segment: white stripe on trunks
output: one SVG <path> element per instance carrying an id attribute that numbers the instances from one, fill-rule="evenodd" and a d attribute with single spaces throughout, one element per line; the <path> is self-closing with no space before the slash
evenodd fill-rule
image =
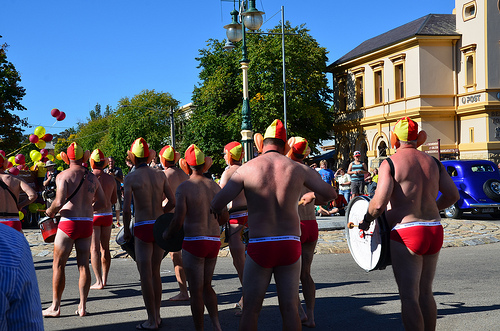
<path id="1" fill-rule="evenodd" d="M 270 242 L 273 241 L 280 241 L 291 240 L 300 241 L 300 237 L 296 236 L 273 236 L 271 237 L 250 238 L 248 243 Z"/>
<path id="2" fill-rule="evenodd" d="M 220 241 L 220 237 L 202 236 L 197 236 L 193 237 L 185 237 L 184 240 L 187 241 L 196 241 L 203 240 L 216 241 Z"/>
<path id="3" fill-rule="evenodd" d="M 392 230 L 396 230 L 409 227 L 418 226 L 437 226 L 441 225 L 440 221 L 436 221 L 434 222 L 415 222 L 399 224 L 395 226 Z"/>

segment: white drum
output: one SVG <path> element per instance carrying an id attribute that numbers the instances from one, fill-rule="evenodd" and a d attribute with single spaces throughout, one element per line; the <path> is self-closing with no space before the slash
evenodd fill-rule
<path id="1" fill-rule="evenodd" d="M 386 266 L 391 264 L 390 257 L 389 237 L 390 233 L 385 217 L 385 213 L 371 223 L 369 228 L 366 232 L 357 227 L 362 220 L 368 209 L 370 198 L 366 196 L 357 196 L 350 201 L 346 213 L 346 226 L 345 230 L 347 242 L 352 256 L 357 264 L 363 269 L 368 272 L 374 270 L 384 270 Z"/>

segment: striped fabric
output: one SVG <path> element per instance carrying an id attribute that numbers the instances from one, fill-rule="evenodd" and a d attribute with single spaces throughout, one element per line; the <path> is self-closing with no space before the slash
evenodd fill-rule
<path id="1" fill-rule="evenodd" d="M 0 330 L 44 330 L 43 323 L 42 310 L 39 290 L 32 257 L 28 242 L 21 233 L 5 225 L 0 224 Z"/>

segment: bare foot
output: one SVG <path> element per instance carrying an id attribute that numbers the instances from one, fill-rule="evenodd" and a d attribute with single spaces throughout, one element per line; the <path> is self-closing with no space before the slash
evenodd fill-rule
<path id="1" fill-rule="evenodd" d="M 59 309 L 55 310 L 51 305 L 50 307 L 42 311 L 42 315 L 45 317 L 59 317 L 60 315 L 60 311 Z"/>
<path id="2" fill-rule="evenodd" d="M 146 321 L 140 324 L 136 325 L 136 329 L 141 330 L 157 330 L 158 328 L 155 324 L 154 326 L 149 324 L 148 325 L 148 321 Z"/>
<path id="3" fill-rule="evenodd" d="M 315 328 L 315 323 L 316 322 L 307 320 L 307 317 L 306 320 L 307 321 L 302 321 L 302 325 L 309 328 Z"/>
<path id="4" fill-rule="evenodd" d="M 96 282 L 95 284 L 90 287 L 90 289 L 93 289 L 100 290 L 104 288 L 104 285 L 100 283 L 98 283 Z"/>
<path id="5" fill-rule="evenodd" d="M 189 301 L 189 296 L 190 295 L 186 294 L 179 293 L 179 294 L 168 299 L 168 301 Z"/>
<path id="6" fill-rule="evenodd" d="M 88 313 L 86 310 L 78 308 L 75 312 L 75 315 L 77 315 L 81 317 L 83 317 L 89 314 Z"/>

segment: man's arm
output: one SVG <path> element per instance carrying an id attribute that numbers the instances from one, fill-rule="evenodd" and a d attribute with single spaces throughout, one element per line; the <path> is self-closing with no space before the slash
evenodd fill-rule
<path id="1" fill-rule="evenodd" d="M 56 177 L 56 185 L 57 189 L 56 192 L 56 196 L 53 202 L 50 207 L 46 210 L 46 215 L 52 218 L 56 215 L 66 202 L 67 194 L 67 182 L 62 178 L 64 177 L 60 175 Z"/>
<path id="2" fill-rule="evenodd" d="M 120 168 L 116 168 L 117 170 L 115 178 L 121 183 L 125 182 L 124 181 L 123 172 Z"/>
<path id="3" fill-rule="evenodd" d="M 168 179 L 164 175 L 165 181 L 164 179 L 163 191 L 166 198 L 167 202 L 163 208 L 164 213 L 166 213 L 172 210 L 176 205 L 176 200 L 168 182 Z"/>
<path id="4" fill-rule="evenodd" d="M 179 231 L 183 226 L 184 221 L 187 211 L 187 206 L 186 199 L 182 191 L 182 184 L 176 189 L 175 200 L 176 202 L 174 215 L 170 224 L 169 228 L 165 229 L 163 233 L 163 238 L 166 240 L 172 238 L 175 233 Z"/>
<path id="5" fill-rule="evenodd" d="M 352 162 L 351 162 L 348 167 L 347 174 L 349 175 L 353 175 L 354 173 L 352 170 Z"/>
<path id="6" fill-rule="evenodd" d="M 22 191 L 23 191 L 27 194 L 27 198 L 23 201 L 19 201 L 18 206 L 19 210 L 25 206 L 33 202 L 37 199 L 37 194 L 35 190 L 28 185 L 25 181 L 21 179 L 20 182 L 20 186 Z"/>
<path id="7" fill-rule="evenodd" d="M 231 176 L 231 178 L 220 192 L 216 194 L 211 203 L 211 211 L 219 215 L 223 212 L 223 210 L 230 201 L 234 200 L 243 189 L 244 187 L 243 183 L 244 183 L 242 175 L 237 171 Z"/>
<path id="8" fill-rule="evenodd" d="M 368 210 L 364 217 L 363 221 L 360 221 L 359 228 L 363 230 L 368 230 L 369 226 L 372 221 L 380 216 L 385 210 L 392 194 L 394 187 L 394 180 L 390 172 L 390 168 L 388 162 L 383 162 L 379 169 L 379 179 L 376 191 L 374 196 L 371 200 L 369 204 Z"/>
<path id="9" fill-rule="evenodd" d="M 124 236 L 124 240 L 127 241 L 131 239 L 132 237 L 130 229 L 131 213 L 132 190 L 129 176 L 126 177 L 124 181 L 124 188 L 123 211 L 123 216 Z M 119 216 L 118 214 L 117 217 Z"/>
<path id="10" fill-rule="evenodd" d="M 442 210 L 449 207 L 455 203 L 460 197 L 459 191 L 451 178 L 442 164 L 440 164 L 440 173 L 439 186 L 439 190 L 442 194 L 436 201 L 438 209 Z"/>
<path id="11" fill-rule="evenodd" d="M 335 199 L 338 196 L 333 186 L 323 181 L 319 173 L 309 167 L 304 166 L 305 172 L 305 180 L 304 185 L 314 193 L 315 199 L 315 204 L 319 204 L 324 205 Z"/>

